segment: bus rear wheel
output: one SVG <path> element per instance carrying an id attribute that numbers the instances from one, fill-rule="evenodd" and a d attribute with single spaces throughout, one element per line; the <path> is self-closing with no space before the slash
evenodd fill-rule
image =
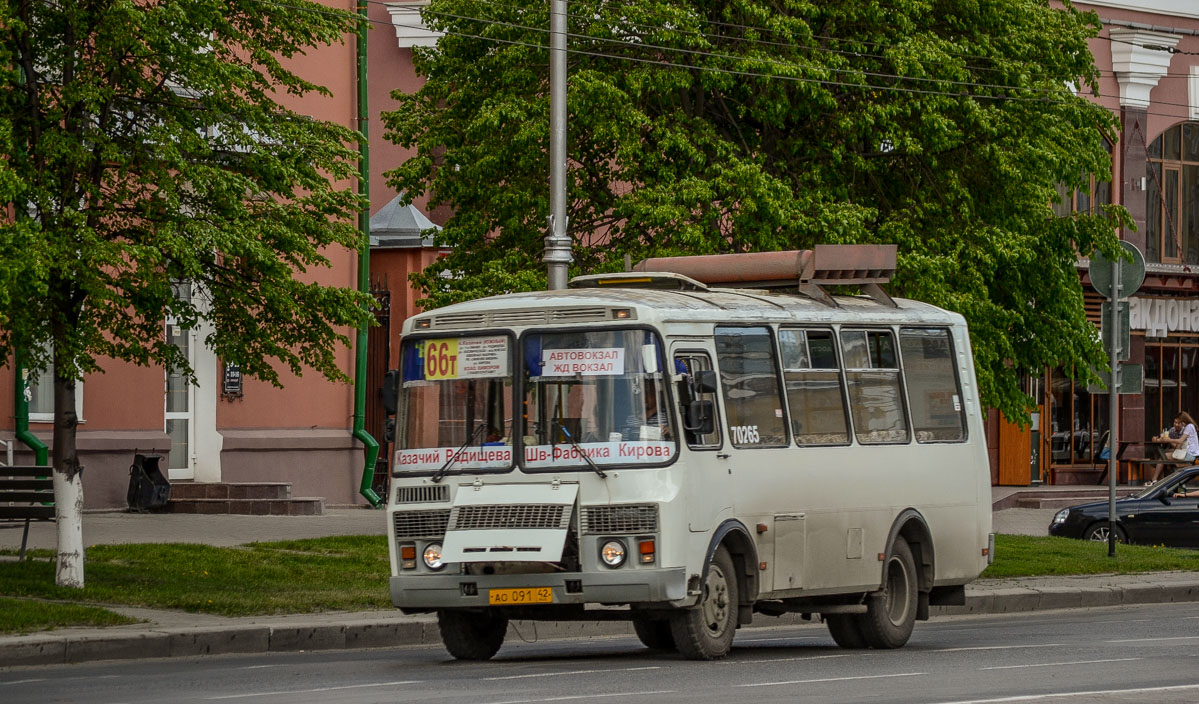
<path id="1" fill-rule="evenodd" d="M 867 613 L 861 616 L 858 624 L 866 644 L 873 648 L 888 649 L 902 647 L 908 640 L 913 630 L 916 616 L 918 595 L 918 583 L 915 562 L 910 548 L 905 540 L 899 537 L 893 545 L 885 566 L 883 588 L 869 597 L 867 601 Z"/>
<path id="2" fill-rule="evenodd" d="M 439 610 L 437 614 L 439 631 L 444 645 L 449 653 L 456 659 L 480 661 L 489 659 L 495 655 L 503 644 L 508 623 L 508 619 L 489 612 L 472 612 L 452 610 Z"/>
<path id="3" fill-rule="evenodd" d="M 670 619 L 671 631 L 674 642 L 680 653 L 690 660 L 709 660 L 722 658 L 730 651 L 738 623 L 738 584 L 734 563 L 728 551 L 722 546 L 717 549 L 709 566 L 700 601 L 696 606 L 672 614 Z"/>
<path id="4" fill-rule="evenodd" d="M 633 620 L 633 626 L 638 639 L 648 648 L 661 651 L 673 651 L 677 650 L 672 632 L 671 625 L 668 620 L 654 620 L 638 618 Z"/>

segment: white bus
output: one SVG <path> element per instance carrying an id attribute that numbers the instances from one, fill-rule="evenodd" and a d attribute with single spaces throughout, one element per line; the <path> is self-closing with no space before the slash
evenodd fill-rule
<path id="1" fill-rule="evenodd" d="M 457 659 L 487 660 L 501 648 L 509 619 L 570 620 L 629 619 L 644 645 L 701 660 L 727 655 L 736 630 L 758 614 L 819 614 L 842 648 L 900 648 L 932 605 L 964 603 L 964 588 L 992 558 L 989 464 L 969 339 L 963 317 L 920 302 L 890 298 L 877 286 L 894 268 L 894 248 L 829 247 L 800 252 L 650 260 L 631 273 L 575 278 L 569 289 L 493 296 L 420 314 L 403 325 L 395 463 L 388 498 L 392 603 L 407 613 L 436 612 L 445 648 Z M 857 285 L 871 296 L 828 296 L 825 284 Z"/>

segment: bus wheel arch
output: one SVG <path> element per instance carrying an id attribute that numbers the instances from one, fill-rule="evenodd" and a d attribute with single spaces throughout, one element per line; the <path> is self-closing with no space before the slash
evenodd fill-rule
<path id="1" fill-rule="evenodd" d="M 724 546 L 733 560 L 738 580 L 739 624 L 749 624 L 752 619 L 752 605 L 756 600 L 760 589 L 759 578 L 757 549 L 748 529 L 738 520 L 730 519 L 722 523 L 713 534 L 707 550 L 701 581 L 706 580 L 708 569 L 719 547 Z"/>
<path id="2" fill-rule="evenodd" d="M 929 620 L 929 596 L 933 586 L 935 577 L 935 555 L 932 537 L 926 521 L 917 510 L 909 508 L 900 513 L 893 523 L 886 544 L 886 551 L 880 576 L 880 589 L 886 586 L 887 570 L 897 538 L 906 542 L 915 563 L 918 594 L 916 620 Z"/>

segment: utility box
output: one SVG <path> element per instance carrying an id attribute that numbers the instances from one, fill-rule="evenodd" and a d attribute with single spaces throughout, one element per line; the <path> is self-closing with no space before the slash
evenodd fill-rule
<path id="1" fill-rule="evenodd" d="M 130 478 L 127 496 L 129 510 L 135 512 L 145 512 L 165 508 L 170 496 L 170 483 L 158 467 L 162 457 L 158 455 L 149 455 L 135 454 L 134 461 L 130 468 Z"/>

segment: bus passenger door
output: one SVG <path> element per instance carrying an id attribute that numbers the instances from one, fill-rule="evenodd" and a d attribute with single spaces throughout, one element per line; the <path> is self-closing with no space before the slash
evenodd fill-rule
<path id="1" fill-rule="evenodd" d="M 700 343 L 690 342 L 673 345 L 672 350 L 676 375 L 682 375 L 675 390 L 675 399 L 679 402 L 678 417 L 683 430 L 682 437 L 689 450 L 686 454 L 685 494 L 687 499 L 687 517 L 689 530 L 693 532 L 708 532 L 715 527 L 717 517 L 722 513 L 731 513 L 732 505 L 728 454 L 724 452 L 718 396 L 715 392 L 698 389 L 695 383 L 696 372 L 713 370 L 710 351 L 695 348 Z M 689 400 L 711 402 L 713 427 L 709 434 L 687 429 L 688 423 L 698 419 L 688 419 L 686 405 Z"/>

